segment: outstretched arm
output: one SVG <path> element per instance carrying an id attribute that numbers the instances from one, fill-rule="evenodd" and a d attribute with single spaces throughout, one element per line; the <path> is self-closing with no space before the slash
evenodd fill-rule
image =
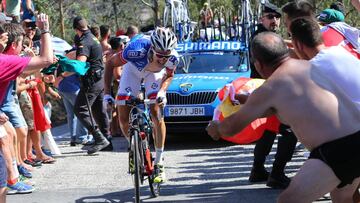
<path id="1" fill-rule="evenodd" d="M 30 61 L 25 70 L 28 72 L 33 72 L 45 67 L 47 67 L 53 63 L 54 58 L 53 54 L 53 50 L 51 42 L 51 37 L 49 31 L 50 31 L 49 24 L 48 16 L 45 14 L 41 14 L 37 16 L 37 20 L 36 21 L 37 25 L 41 31 L 41 45 L 40 56 L 38 56 L 32 57 Z"/>
<path id="2" fill-rule="evenodd" d="M 239 132 L 256 119 L 263 117 L 276 112 L 272 109 L 272 105 L 273 95 L 272 90 L 265 83 L 257 89 L 250 95 L 245 103 L 237 112 L 226 118 L 222 122 L 216 121 L 212 121 L 207 128 L 208 133 L 214 140 L 218 140 L 222 136 L 233 136 Z"/>

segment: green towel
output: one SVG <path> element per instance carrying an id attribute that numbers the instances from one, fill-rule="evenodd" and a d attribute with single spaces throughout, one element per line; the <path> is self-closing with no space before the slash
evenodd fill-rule
<path id="1" fill-rule="evenodd" d="M 59 59 L 57 63 L 53 64 L 48 67 L 43 69 L 41 72 L 45 74 L 53 74 L 57 67 L 60 66 L 61 68 L 61 72 L 74 72 L 79 75 L 82 76 L 86 74 L 90 67 L 90 65 L 88 62 L 84 62 L 77 60 L 73 60 L 61 55 L 57 55 L 55 56 Z"/>

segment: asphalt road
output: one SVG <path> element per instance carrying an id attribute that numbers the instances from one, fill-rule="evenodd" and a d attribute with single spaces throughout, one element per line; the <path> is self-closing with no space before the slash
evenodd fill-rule
<path id="1" fill-rule="evenodd" d="M 147 182 L 141 188 L 143 202 L 246 202 L 260 202 L 264 203 L 276 202 L 276 197 L 282 191 L 267 188 L 264 184 L 250 184 L 247 180 L 251 169 L 254 145 L 235 145 L 225 142 L 213 142 L 204 134 L 186 134 L 174 136 L 168 136 L 165 157 L 166 172 L 168 181 L 161 187 L 161 196 L 152 199 Z M 47 164 L 35 170 L 33 179 L 36 183 L 36 191 L 31 194 L 21 195 L 7 195 L 8 203 L 63 203 L 82 202 L 134 202 L 133 196 L 134 192 L 132 178 L 127 172 L 128 164 L 127 144 L 125 138 L 114 138 L 114 144 L 115 148 L 114 152 L 103 152 L 96 156 L 88 156 L 81 146 L 70 147 L 68 143 L 68 136 L 65 126 L 52 129 L 63 155 L 58 156 L 56 164 Z M 305 150 L 299 145 L 293 158 L 286 168 L 287 175 L 293 176 L 305 159 L 303 155 Z M 274 148 L 265 165 L 270 169 L 275 149 Z M 330 202 L 325 199 L 320 202 Z"/>

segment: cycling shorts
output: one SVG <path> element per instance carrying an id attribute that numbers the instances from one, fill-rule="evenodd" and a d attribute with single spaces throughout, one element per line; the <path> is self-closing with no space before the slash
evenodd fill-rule
<path id="1" fill-rule="evenodd" d="M 147 71 L 144 69 L 140 71 L 136 68 L 136 66 L 131 63 L 126 63 L 123 68 L 120 80 L 118 91 L 116 98 L 116 105 L 124 105 L 124 101 L 128 99 L 131 95 L 137 97 L 139 93 L 141 83 L 141 79 L 144 78 L 145 87 L 145 91 L 148 99 L 156 99 L 157 94 L 161 86 L 164 77 L 166 73 L 166 69 L 162 69 L 161 71 L 156 73 Z"/>

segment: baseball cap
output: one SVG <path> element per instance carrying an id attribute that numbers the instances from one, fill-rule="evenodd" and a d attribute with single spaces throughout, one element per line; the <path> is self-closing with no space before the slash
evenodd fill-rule
<path id="1" fill-rule="evenodd" d="M 318 19 L 321 22 L 328 24 L 335 22 L 342 22 L 344 21 L 345 17 L 342 12 L 338 11 L 334 9 L 325 9 L 319 14 Z"/>
<path id="2" fill-rule="evenodd" d="M 263 9 L 262 11 L 266 13 L 275 13 L 281 16 L 281 12 L 280 8 L 279 8 L 275 5 L 269 2 L 265 2 L 264 7 L 263 5 Z"/>
<path id="3" fill-rule="evenodd" d="M 7 16 L 3 13 L 0 13 L 0 23 L 4 23 L 12 21 L 12 18 Z"/>

